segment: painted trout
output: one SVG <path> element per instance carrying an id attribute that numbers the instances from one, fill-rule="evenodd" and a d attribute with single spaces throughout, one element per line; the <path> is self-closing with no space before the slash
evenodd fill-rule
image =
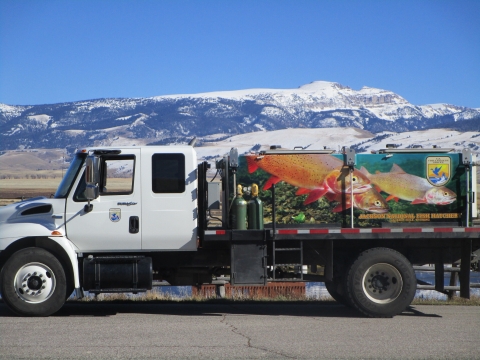
<path id="1" fill-rule="evenodd" d="M 393 164 L 392 169 L 387 173 L 380 173 L 370 174 L 363 166 L 360 171 L 369 178 L 373 184 L 381 190 L 389 194 L 387 201 L 394 199 L 395 201 L 401 200 L 411 201 L 411 204 L 425 204 L 444 205 L 452 203 L 456 200 L 456 194 L 451 190 L 443 186 L 439 187 L 432 186 L 426 179 L 412 174 L 408 174 L 396 164 Z"/>
<path id="2" fill-rule="evenodd" d="M 374 213 L 386 213 L 390 210 L 387 202 L 378 191 L 372 188 L 365 192 L 356 194 L 353 195 L 353 206 L 358 209 L 363 210 Z M 327 194 L 326 197 L 331 201 L 336 201 L 341 203 L 332 210 L 334 212 L 340 212 L 350 208 L 352 203 L 351 200 L 351 195 L 347 194 Z M 343 201 L 346 201 L 344 206 Z"/>
<path id="3" fill-rule="evenodd" d="M 259 168 L 261 168 L 272 176 L 264 184 L 263 189 L 267 190 L 274 184 L 283 181 L 299 188 L 295 195 L 309 194 L 304 203 L 309 204 L 321 198 L 327 193 L 333 193 L 350 192 L 351 184 L 348 169 L 343 167 L 343 161 L 333 156 L 324 154 L 293 154 L 291 155 L 246 155 L 248 170 L 251 174 Z M 371 187 L 369 179 L 359 171 L 355 170 L 352 177 L 353 189 L 354 194 L 368 191 Z"/>

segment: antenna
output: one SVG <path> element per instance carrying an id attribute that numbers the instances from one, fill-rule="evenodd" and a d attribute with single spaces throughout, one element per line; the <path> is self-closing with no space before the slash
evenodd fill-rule
<path id="1" fill-rule="evenodd" d="M 197 140 L 197 137 L 195 137 L 187 144 L 190 146 L 194 147 Z"/>

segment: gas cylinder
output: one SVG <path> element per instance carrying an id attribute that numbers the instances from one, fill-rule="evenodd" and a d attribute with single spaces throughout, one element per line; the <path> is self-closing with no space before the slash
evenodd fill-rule
<path id="1" fill-rule="evenodd" d="M 248 203 L 247 211 L 248 213 L 248 229 L 258 229 L 260 230 L 264 228 L 263 217 L 263 206 L 262 202 L 258 197 L 259 189 L 257 184 L 252 184 L 251 190 L 252 192 L 252 199 Z"/>
<path id="2" fill-rule="evenodd" d="M 247 228 L 246 224 L 247 214 L 247 202 L 244 200 L 243 195 L 242 185 L 239 184 L 237 187 L 237 193 L 236 197 L 233 202 L 231 212 L 231 223 L 233 229 L 246 230 Z"/>

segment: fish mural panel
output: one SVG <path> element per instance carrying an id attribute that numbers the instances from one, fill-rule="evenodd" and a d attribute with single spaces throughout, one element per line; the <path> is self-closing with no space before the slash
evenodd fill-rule
<path id="1" fill-rule="evenodd" d="M 264 220 L 265 224 L 271 223 L 272 184 L 276 186 L 276 203 L 277 215 L 276 222 L 295 225 L 301 223 L 299 215 L 311 224 L 338 224 L 349 227 L 352 206 L 355 226 L 362 227 L 380 227 L 392 222 L 460 222 L 465 204 L 465 172 L 460 160 L 460 154 L 451 154 L 438 156 L 427 153 L 403 153 L 388 157 L 383 154 L 356 154 L 356 165 L 351 178 L 349 168 L 344 165 L 343 154 L 247 154 L 240 157 L 237 182 L 247 187 L 257 182 L 261 188 L 260 199 L 264 202 L 266 213 Z M 434 177 L 441 180 L 430 180 Z"/>
<path id="2" fill-rule="evenodd" d="M 387 202 L 383 196 L 374 188 L 370 188 L 368 191 L 362 193 L 354 194 L 353 197 L 353 204 L 354 208 L 355 208 L 373 213 L 386 213 L 390 210 Z M 351 208 L 352 204 L 351 195 L 346 193 L 344 194 L 336 194 L 334 195 L 328 194 L 326 198 L 330 201 L 335 201 L 340 203 L 331 210 L 334 212 L 340 212 Z"/>
<path id="3" fill-rule="evenodd" d="M 360 171 L 376 186 L 377 190 L 388 193 L 387 201 L 393 199 L 397 201 L 400 199 L 409 201 L 413 204 L 425 204 L 444 205 L 452 203 L 456 200 L 456 194 L 451 190 L 443 186 L 436 187 L 432 185 L 424 178 L 414 175 L 406 173 L 401 167 L 394 163 L 390 172 L 386 173 L 377 172 L 371 175 L 363 166 Z"/>
<path id="4" fill-rule="evenodd" d="M 354 194 L 365 192 L 371 188 L 369 179 L 359 171 L 355 170 L 351 179 L 347 168 L 343 167 L 343 161 L 333 156 L 325 154 L 300 154 L 296 155 L 246 155 L 249 173 L 253 173 L 259 168 L 272 175 L 263 186 L 263 190 L 267 190 L 274 184 L 283 181 L 299 188 L 295 195 L 301 195 L 308 194 L 304 204 L 307 205 L 321 198 L 328 193 L 333 194 L 337 194 L 345 192 L 351 192 L 352 186 Z"/>

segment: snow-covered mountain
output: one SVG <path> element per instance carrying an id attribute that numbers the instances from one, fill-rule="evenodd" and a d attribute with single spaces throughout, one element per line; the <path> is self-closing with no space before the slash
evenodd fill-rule
<path id="1" fill-rule="evenodd" d="M 184 142 L 196 135 L 203 142 L 256 131 L 269 131 L 292 128 L 317 128 L 354 127 L 374 133 L 411 131 L 438 128 L 447 128 L 463 131 L 480 131 L 480 109 L 475 109 L 446 104 L 439 104 L 416 106 L 391 91 L 365 87 L 358 91 L 334 82 L 317 81 L 294 89 L 257 89 L 160 96 L 148 98 L 114 99 L 101 99 L 48 105 L 18 106 L 0 104 L 0 150 L 27 148 L 66 148 L 72 151 L 76 148 L 94 145 L 136 145 Z"/>

